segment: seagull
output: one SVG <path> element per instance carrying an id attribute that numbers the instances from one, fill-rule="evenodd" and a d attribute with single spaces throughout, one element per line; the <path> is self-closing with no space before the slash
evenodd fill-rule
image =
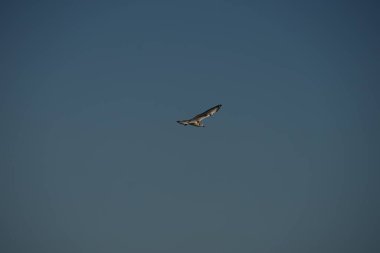
<path id="1" fill-rule="evenodd" d="M 213 115 L 220 110 L 220 109 L 222 105 L 220 104 L 211 108 L 200 114 L 199 114 L 188 120 L 180 120 L 176 122 L 178 123 L 187 126 L 187 125 L 191 125 L 197 127 L 205 127 L 205 126 L 201 121 Z"/>

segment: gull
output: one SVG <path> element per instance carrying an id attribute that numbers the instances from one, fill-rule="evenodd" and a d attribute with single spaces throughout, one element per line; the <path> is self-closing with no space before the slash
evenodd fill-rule
<path id="1" fill-rule="evenodd" d="M 181 120 L 177 121 L 178 123 L 186 126 L 189 125 L 197 127 L 205 127 L 205 125 L 201 121 L 213 115 L 220 110 L 220 109 L 222 105 L 220 104 L 209 109 L 202 113 L 197 115 L 190 119 L 186 120 Z"/>

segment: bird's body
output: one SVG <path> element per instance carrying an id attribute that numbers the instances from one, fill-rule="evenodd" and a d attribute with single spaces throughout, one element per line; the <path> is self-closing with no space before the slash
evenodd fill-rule
<path id="1" fill-rule="evenodd" d="M 201 121 L 193 120 L 182 120 L 180 121 L 176 121 L 180 124 L 185 125 L 185 126 L 190 125 L 198 127 L 204 127 L 203 123 Z"/>
<path id="2" fill-rule="evenodd" d="M 183 120 L 177 121 L 178 123 L 186 126 L 189 125 L 199 127 L 205 127 L 205 125 L 201 121 L 215 114 L 220 109 L 222 105 L 220 104 L 218 105 L 213 107 L 200 114 L 197 115 L 192 118 L 187 120 Z"/>

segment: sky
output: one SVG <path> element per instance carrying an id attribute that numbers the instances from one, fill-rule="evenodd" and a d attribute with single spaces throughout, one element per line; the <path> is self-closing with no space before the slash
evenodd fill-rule
<path id="1" fill-rule="evenodd" d="M 2 1 L 0 12 L 0 251 L 9 253 L 118 252 L 146 253 L 151 252 L 180 253 L 275 252 L 380 252 L 380 198 L 380 154 L 379 79 L 380 61 L 379 4 L 375 1 L 243 1 L 212 1 L 122 1 Z M 206 128 L 184 127 L 175 121 L 189 118 L 217 104 L 224 105 L 213 118 L 205 120 Z"/>

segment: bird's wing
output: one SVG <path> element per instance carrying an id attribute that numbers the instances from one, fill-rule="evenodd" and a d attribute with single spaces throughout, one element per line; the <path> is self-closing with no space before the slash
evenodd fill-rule
<path id="1" fill-rule="evenodd" d="M 220 104 L 218 105 L 217 105 L 209 109 L 204 112 L 193 117 L 192 120 L 195 120 L 200 121 L 213 115 L 214 114 L 220 109 L 222 105 Z"/>

